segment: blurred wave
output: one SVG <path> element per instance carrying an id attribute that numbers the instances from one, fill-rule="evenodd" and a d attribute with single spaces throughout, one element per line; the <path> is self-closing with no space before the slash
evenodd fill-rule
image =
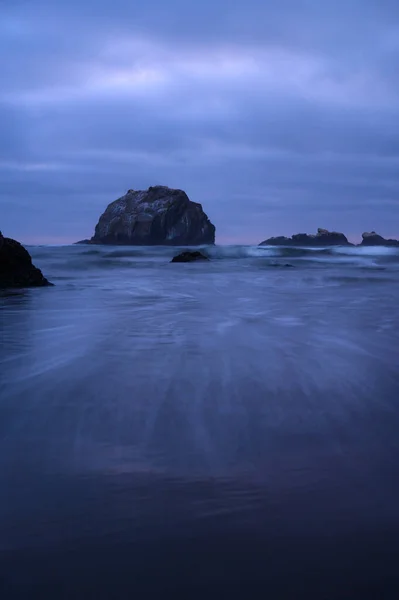
<path id="1" fill-rule="evenodd" d="M 384 269 L 389 268 L 396 270 L 399 268 L 399 248 L 379 247 L 345 247 L 311 248 L 233 245 L 229 246 L 215 246 L 199 247 L 212 261 L 230 263 L 241 261 L 253 267 L 282 266 L 311 267 L 319 268 L 323 266 L 359 267 Z M 50 265 L 53 271 L 84 271 L 123 268 L 145 268 L 169 263 L 172 257 L 184 249 L 158 246 L 146 247 L 125 247 L 91 246 L 47 247 L 29 247 L 33 258 L 44 271 Z M 209 269 L 209 264 L 195 265 L 196 268 Z"/>

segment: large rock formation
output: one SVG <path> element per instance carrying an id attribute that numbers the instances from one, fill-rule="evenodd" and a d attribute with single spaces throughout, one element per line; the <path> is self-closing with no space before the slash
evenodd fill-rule
<path id="1" fill-rule="evenodd" d="M 9 238 L 4 238 L 0 231 L 0 288 L 12 288 L 35 287 L 39 287 L 52 285 L 43 275 L 41 271 L 32 264 L 32 260 L 28 252 L 21 244 L 14 240 Z"/>
<path id="2" fill-rule="evenodd" d="M 184 191 L 172 189 L 164 186 L 150 187 L 147 191 L 139 191 L 129 190 L 127 194 L 110 204 L 101 217 L 95 229 L 95 234 L 89 243 L 119 245 L 177 245 L 192 246 L 215 243 L 215 228 L 203 210 L 201 204 L 191 202 Z"/>
<path id="3" fill-rule="evenodd" d="M 318 247 L 329 246 L 351 246 L 351 244 L 343 233 L 335 232 L 331 232 L 325 229 L 319 228 L 316 235 L 303 233 L 295 234 L 290 238 L 283 236 L 269 238 L 259 245 L 286 246 Z"/>
<path id="4" fill-rule="evenodd" d="M 392 246 L 399 247 L 399 241 L 394 239 L 385 239 L 380 235 L 373 231 L 371 232 L 366 232 L 362 234 L 362 238 L 361 246 Z"/>

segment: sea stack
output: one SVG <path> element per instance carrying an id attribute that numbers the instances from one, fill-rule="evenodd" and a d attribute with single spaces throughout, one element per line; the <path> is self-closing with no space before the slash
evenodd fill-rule
<path id="1" fill-rule="evenodd" d="M 26 249 L 18 242 L 12 239 L 4 237 L 0 231 L 0 288 L 13 288 L 40 287 L 52 285 L 43 275 L 41 271 L 33 265 L 31 257 Z"/>
<path id="2" fill-rule="evenodd" d="M 339 232 L 331 232 L 325 229 L 319 228 L 317 234 L 309 234 L 303 233 L 295 234 L 290 238 L 283 236 L 270 238 L 260 243 L 260 245 L 285 246 L 317 247 L 332 246 L 352 246 L 344 234 Z"/>
<path id="3" fill-rule="evenodd" d="M 125 245 L 154 245 L 195 246 L 215 243 L 215 228 L 203 210 L 201 204 L 190 201 L 188 197 L 184 191 L 163 186 L 154 186 L 145 191 L 136 191 L 131 189 L 123 196 L 110 204 L 100 218 L 95 230 L 95 234 L 89 243 L 94 244 Z"/>
<path id="4" fill-rule="evenodd" d="M 380 235 L 373 231 L 371 232 L 366 232 L 362 234 L 362 239 L 361 246 L 390 246 L 399 247 L 399 241 L 395 239 L 385 239 Z"/>

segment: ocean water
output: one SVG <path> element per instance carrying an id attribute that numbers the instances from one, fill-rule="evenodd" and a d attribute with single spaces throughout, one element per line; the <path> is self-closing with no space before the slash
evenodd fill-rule
<path id="1" fill-rule="evenodd" d="M 56 286 L 52 288 L 1 292 L 0 302 L 0 599 L 49 599 L 256 598 L 280 599 L 399 598 L 399 251 L 393 248 L 292 249 L 241 246 L 204 248 L 212 261 L 195 264 L 169 264 L 177 249 L 83 246 L 29 247 L 35 263 Z"/>

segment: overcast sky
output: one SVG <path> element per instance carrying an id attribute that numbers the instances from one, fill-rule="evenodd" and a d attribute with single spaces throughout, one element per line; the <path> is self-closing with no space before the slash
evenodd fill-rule
<path id="1" fill-rule="evenodd" d="M 145 0 L 0 0 L 0 227 L 4 234 L 28 243 L 62 243 L 92 236 L 95 224 L 106 205 L 132 188 L 144 189 L 156 183 L 184 189 L 192 200 L 200 202 L 217 228 L 217 240 L 221 243 L 257 243 L 268 236 L 315 230 L 318 226 L 340 230 L 356 241 L 362 231 L 374 229 L 387 236 L 399 237 L 399 0 Z"/>

